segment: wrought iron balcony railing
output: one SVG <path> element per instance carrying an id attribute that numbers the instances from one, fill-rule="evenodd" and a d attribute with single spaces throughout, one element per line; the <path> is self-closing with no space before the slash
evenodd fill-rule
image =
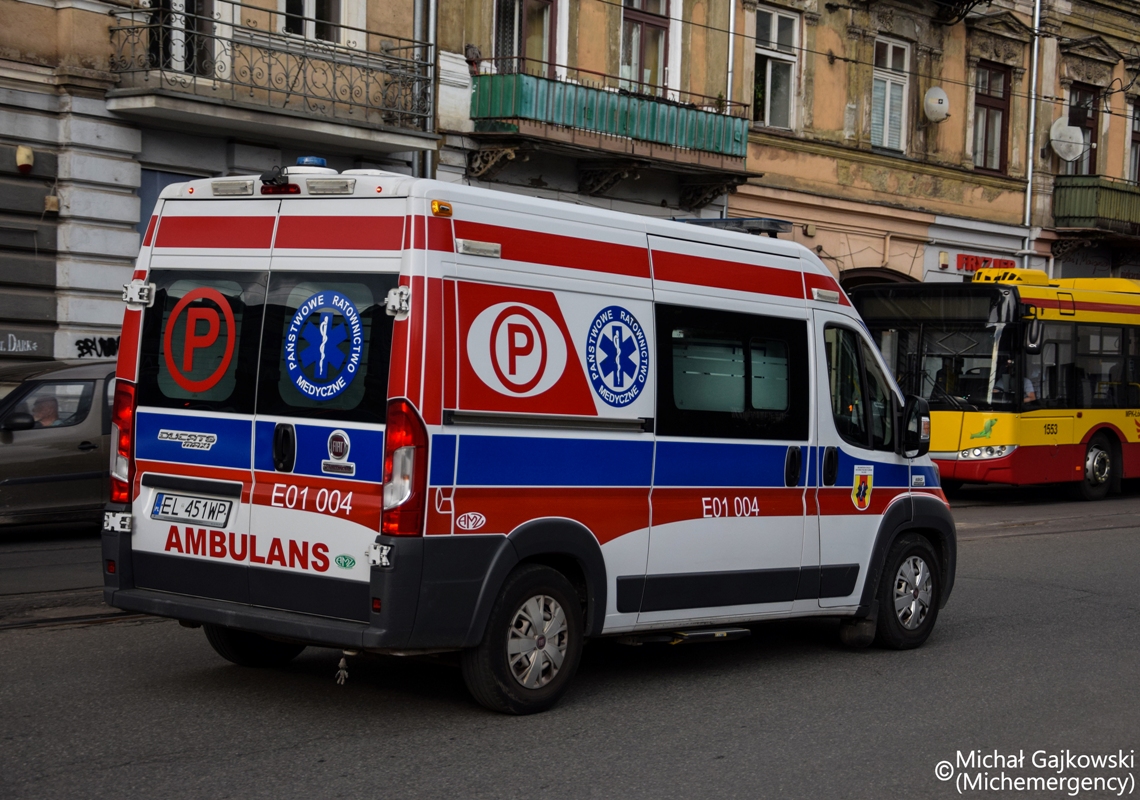
<path id="1" fill-rule="evenodd" d="M 428 44 L 342 24 L 339 20 L 304 17 L 231 0 L 150 0 L 150 7 L 120 12 L 112 29 L 112 71 L 120 76 L 119 90 L 164 92 L 199 97 L 248 108 L 361 125 L 427 132 L 433 111 L 429 69 L 434 57 Z"/>
<path id="2" fill-rule="evenodd" d="M 732 158 L 743 158 L 747 155 L 748 105 L 639 83 L 615 76 L 524 59 L 483 60 L 475 80 L 470 113 L 478 128 L 481 121 L 529 120 L 680 148 L 716 153 Z"/>
<path id="3" fill-rule="evenodd" d="M 1055 179 L 1053 197 L 1054 224 L 1060 228 L 1096 228 L 1140 237 L 1140 186 L 1130 181 L 1100 176 L 1058 175 Z"/>

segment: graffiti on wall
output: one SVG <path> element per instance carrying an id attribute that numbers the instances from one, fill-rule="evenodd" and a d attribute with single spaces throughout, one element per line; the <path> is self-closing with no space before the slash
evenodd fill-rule
<path id="1" fill-rule="evenodd" d="M 76 345 L 79 358 L 108 358 L 116 356 L 119 348 L 119 337 L 89 337 L 76 340 Z"/>

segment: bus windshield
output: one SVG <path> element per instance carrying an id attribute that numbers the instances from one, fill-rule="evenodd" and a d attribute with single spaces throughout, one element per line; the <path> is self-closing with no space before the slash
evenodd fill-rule
<path id="1" fill-rule="evenodd" d="M 940 286 L 875 286 L 854 291 L 852 298 L 904 392 L 925 397 L 933 410 L 1014 410 L 1023 399 L 1029 399 L 1018 380 L 1013 333 L 1017 327 L 1017 296 L 1006 287 L 953 284 Z"/>
<path id="2" fill-rule="evenodd" d="M 933 410 L 1013 410 L 1018 402 L 1015 363 L 1011 354 L 1012 326 L 1005 323 L 978 324 L 926 321 L 909 325 L 896 325 L 889 328 L 872 328 L 872 334 L 904 392 L 925 397 Z"/>

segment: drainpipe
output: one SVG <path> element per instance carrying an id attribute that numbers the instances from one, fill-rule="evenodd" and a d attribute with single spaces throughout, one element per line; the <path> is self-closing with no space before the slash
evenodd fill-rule
<path id="1" fill-rule="evenodd" d="M 1024 251 L 1033 250 L 1033 240 L 1031 222 L 1034 169 L 1036 154 L 1036 119 L 1039 63 L 1039 51 L 1041 0 L 1034 0 L 1033 39 L 1031 61 L 1031 76 L 1028 130 L 1027 179 L 1023 224 L 1030 232 L 1025 238 Z M 1029 268 L 1030 254 L 1024 256 L 1024 267 Z M 1052 271 L 1050 263 L 1050 278 Z"/>
<path id="2" fill-rule="evenodd" d="M 427 38 L 429 53 L 428 82 L 431 100 L 431 110 L 426 123 L 427 132 L 434 134 L 437 109 L 436 82 L 435 77 L 438 60 L 437 47 L 438 5 L 439 0 L 427 0 L 428 5 Z M 425 151 L 423 155 L 425 163 L 424 176 L 435 179 L 435 162 L 431 151 Z"/>
<path id="3" fill-rule="evenodd" d="M 425 34 L 425 22 L 426 18 L 425 7 L 429 0 L 413 0 L 413 33 L 412 38 L 417 42 L 424 42 L 427 38 Z M 424 177 L 424 154 L 421 150 L 413 153 L 412 164 L 413 177 Z M 422 48 L 416 46 L 414 52 L 417 62 L 425 56 Z M 432 86 L 429 81 L 428 86 Z M 430 128 L 430 123 L 426 127 Z"/>
<path id="4" fill-rule="evenodd" d="M 736 0 L 729 0 L 728 48 L 727 79 L 727 85 L 725 97 L 726 103 L 726 112 L 732 99 L 734 71 L 735 17 Z"/>

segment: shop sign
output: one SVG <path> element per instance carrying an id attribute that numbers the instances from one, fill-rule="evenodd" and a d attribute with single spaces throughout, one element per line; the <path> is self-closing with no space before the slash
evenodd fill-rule
<path id="1" fill-rule="evenodd" d="M 1011 259 L 994 258 L 986 256 L 958 253 L 957 258 L 957 271 L 973 273 L 980 269 L 992 268 L 997 269 L 1017 269 L 1017 263 Z"/>

